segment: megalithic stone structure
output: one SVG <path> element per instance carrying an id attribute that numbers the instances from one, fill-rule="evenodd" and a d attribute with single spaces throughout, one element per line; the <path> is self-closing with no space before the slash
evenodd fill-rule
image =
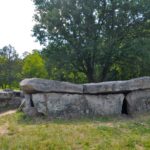
<path id="1" fill-rule="evenodd" d="M 148 111 L 150 110 L 150 77 L 141 77 L 133 79 L 124 81 L 116 81 L 96 83 L 78 84 L 73 84 L 73 83 L 41 79 L 37 78 L 25 79 L 19 84 L 21 88 L 25 94 L 25 99 L 24 112 L 29 115 L 36 114 L 42 114 L 49 117 L 61 118 L 65 117 L 66 118 L 72 118 L 84 116 L 96 116 L 115 115 L 119 115 L 124 111 L 121 109 L 126 109 L 126 114 L 131 114 Z"/>

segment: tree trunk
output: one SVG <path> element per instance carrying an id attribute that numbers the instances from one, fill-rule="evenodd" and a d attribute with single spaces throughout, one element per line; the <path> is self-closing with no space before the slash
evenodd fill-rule
<path id="1" fill-rule="evenodd" d="M 89 71 L 87 75 L 88 81 L 89 82 L 94 82 L 94 76 L 92 71 L 90 73 Z"/>
<path id="2" fill-rule="evenodd" d="M 86 75 L 88 79 L 88 82 L 94 82 L 95 81 L 94 76 L 94 67 L 90 65 L 87 66 L 87 71 Z"/>

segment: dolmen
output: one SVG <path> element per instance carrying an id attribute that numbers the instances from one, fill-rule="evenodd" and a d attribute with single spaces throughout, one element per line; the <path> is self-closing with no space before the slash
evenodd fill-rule
<path id="1" fill-rule="evenodd" d="M 101 116 L 120 115 L 123 113 L 131 115 L 133 114 L 150 111 L 150 77 L 142 77 L 124 81 L 114 81 L 95 83 L 79 84 L 75 84 L 67 82 L 56 81 L 52 80 L 41 79 L 37 78 L 25 79 L 21 81 L 20 86 L 23 91 L 25 96 L 24 101 L 23 111 L 28 115 L 43 115 L 51 118 L 74 118 L 84 116 Z"/>

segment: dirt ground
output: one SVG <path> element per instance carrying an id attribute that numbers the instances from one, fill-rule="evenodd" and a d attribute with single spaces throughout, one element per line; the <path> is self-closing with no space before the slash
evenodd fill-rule
<path id="1" fill-rule="evenodd" d="M 8 110 L 10 111 L 2 112 L 0 113 L 0 117 L 11 114 L 15 113 L 17 110 Z"/>

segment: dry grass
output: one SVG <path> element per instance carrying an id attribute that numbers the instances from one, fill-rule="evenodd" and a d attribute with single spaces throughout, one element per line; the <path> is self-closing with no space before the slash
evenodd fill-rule
<path id="1" fill-rule="evenodd" d="M 17 113 L 5 116 L 0 117 L 0 150 L 102 150 L 150 150 L 150 114 L 138 116 L 133 118 L 121 117 L 111 117 L 110 119 L 109 117 L 91 118 L 93 119 L 87 118 L 75 120 L 54 120 L 52 121 L 41 118 L 32 119 L 26 116 L 22 113 Z"/>

